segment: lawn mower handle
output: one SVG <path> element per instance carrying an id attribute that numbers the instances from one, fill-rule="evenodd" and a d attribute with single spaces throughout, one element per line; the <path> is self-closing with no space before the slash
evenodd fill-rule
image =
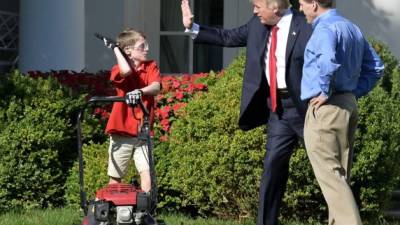
<path id="1" fill-rule="evenodd" d="M 126 102 L 126 95 L 125 97 L 117 96 L 95 96 L 90 98 L 87 104 L 94 104 L 98 102 L 101 103 L 119 102 Z M 145 116 L 147 116 L 149 115 L 149 111 L 147 109 L 144 105 L 142 99 L 140 102 L 139 100 L 139 105 Z M 85 109 L 87 107 L 86 105 Z"/>
<path id="2" fill-rule="evenodd" d="M 84 211 L 85 215 L 87 214 L 87 204 L 86 193 L 84 189 L 84 177 L 83 170 L 84 164 L 83 160 L 82 143 L 82 134 L 81 123 L 83 119 L 83 114 L 87 107 L 91 105 L 95 105 L 97 103 L 106 103 L 121 102 L 126 103 L 126 96 L 93 96 L 88 101 L 80 110 L 77 117 L 77 139 L 79 162 L 79 172 L 80 194 L 80 203 L 81 207 Z M 146 133 L 150 131 L 150 128 L 148 120 L 149 116 L 149 112 L 143 102 L 141 98 L 138 104 L 143 112 L 144 114 L 144 121 L 143 128 Z M 150 135 L 148 134 L 148 138 L 147 143 L 149 147 L 151 145 L 150 140 Z M 154 188 L 153 197 L 155 200 L 156 196 L 156 187 L 151 187 Z M 155 179 L 154 174 L 152 174 L 152 186 L 154 185 Z M 154 166 L 152 158 L 150 163 Z M 154 149 L 149 149 L 149 152 L 153 150 Z"/>

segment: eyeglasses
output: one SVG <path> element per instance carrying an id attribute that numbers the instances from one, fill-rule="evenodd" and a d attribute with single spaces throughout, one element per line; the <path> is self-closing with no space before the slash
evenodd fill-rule
<path id="1" fill-rule="evenodd" d="M 141 52 L 146 51 L 150 50 L 149 49 L 149 45 L 148 42 L 144 42 L 139 45 L 131 48 L 134 50 L 143 51 Z"/>

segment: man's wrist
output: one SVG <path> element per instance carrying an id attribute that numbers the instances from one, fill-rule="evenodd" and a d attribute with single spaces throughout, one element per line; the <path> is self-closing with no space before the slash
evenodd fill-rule
<path id="1" fill-rule="evenodd" d="M 185 33 L 189 33 L 192 39 L 195 39 L 197 36 L 200 30 L 200 26 L 198 24 L 194 23 L 193 22 L 191 29 L 187 29 L 186 27 Z"/>
<path id="2" fill-rule="evenodd" d="M 326 99 L 330 98 L 328 97 L 330 96 L 326 93 L 322 91 L 320 94 L 320 96 Z"/>
<path id="3" fill-rule="evenodd" d="M 193 22 L 188 26 L 190 27 L 186 27 L 186 29 L 191 30 L 192 30 L 193 26 Z"/>

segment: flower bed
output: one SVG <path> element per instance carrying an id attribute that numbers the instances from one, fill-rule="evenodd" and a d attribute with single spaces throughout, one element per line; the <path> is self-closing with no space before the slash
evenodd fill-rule
<path id="1" fill-rule="evenodd" d="M 164 141 L 168 140 L 168 136 L 173 122 L 180 114 L 184 112 L 183 109 L 190 100 L 198 94 L 207 91 L 207 85 L 201 81 L 210 76 L 208 73 L 199 73 L 191 75 L 185 74 L 178 76 L 166 75 L 162 76 L 162 90 L 160 94 L 156 96 L 155 123 L 155 132 L 156 138 L 160 141 Z M 109 79 L 110 73 L 109 71 L 101 71 L 95 74 L 84 72 L 76 72 L 65 70 L 60 71 L 54 71 L 46 73 L 38 72 L 29 72 L 29 76 L 35 78 L 48 78 L 50 75 L 62 84 L 70 88 L 73 94 L 87 94 L 86 99 L 88 99 L 93 96 L 110 96 L 115 95 L 115 91 Z M 98 107 L 94 109 L 93 113 L 101 118 L 101 120 L 107 120 L 111 109 L 111 105 L 103 107 Z"/>

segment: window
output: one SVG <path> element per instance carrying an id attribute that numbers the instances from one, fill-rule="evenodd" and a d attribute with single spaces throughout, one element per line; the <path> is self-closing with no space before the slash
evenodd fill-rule
<path id="1" fill-rule="evenodd" d="M 16 65 L 18 57 L 18 45 L 19 17 L 17 13 L 14 13 L 0 10 L 0 68 L 0 72 L 5 71 Z"/>
<path id="2" fill-rule="evenodd" d="M 207 72 L 211 70 L 221 70 L 223 58 L 222 49 L 223 48 L 209 45 L 194 45 L 193 42 L 188 35 L 184 33 L 184 29 L 182 23 L 182 18 L 180 4 L 176 4 L 176 0 L 161 0 L 160 41 L 160 69 L 162 73 L 188 73 Z M 195 15 L 194 21 L 199 24 L 211 26 L 223 26 L 223 0 L 190 0 L 190 4 L 194 15 Z"/>

